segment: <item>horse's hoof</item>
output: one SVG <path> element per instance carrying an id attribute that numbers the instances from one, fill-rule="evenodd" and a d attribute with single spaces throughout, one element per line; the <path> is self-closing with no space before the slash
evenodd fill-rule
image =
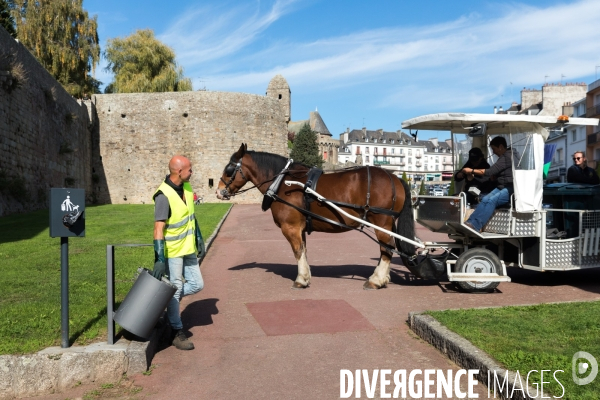
<path id="1" fill-rule="evenodd" d="M 381 287 L 369 281 L 368 281 L 363 285 L 363 289 L 366 290 L 376 290 L 380 288 Z"/>
<path id="2" fill-rule="evenodd" d="M 294 289 L 305 289 L 309 286 L 307 285 L 302 285 L 301 283 L 295 282 L 294 282 L 291 288 Z"/>

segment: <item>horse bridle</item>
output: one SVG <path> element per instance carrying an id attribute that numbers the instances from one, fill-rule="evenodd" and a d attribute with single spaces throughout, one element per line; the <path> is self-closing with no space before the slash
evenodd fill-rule
<path id="1" fill-rule="evenodd" d="M 220 180 L 225 184 L 225 189 L 221 190 L 221 194 L 225 199 L 229 199 L 232 195 L 229 189 L 231 185 L 235 179 L 237 172 L 239 171 L 242 177 L 246 181 L 244 184 L 248 182 L 248 178 L 246 178 L 242 170 L 242 159 L 240 158 L 237 163 L 232 159 L 231 159 L 229 164 L 225 168 L 224 172 L 226 177 L 230 177 L 227 183 L 221 176 Z"/>

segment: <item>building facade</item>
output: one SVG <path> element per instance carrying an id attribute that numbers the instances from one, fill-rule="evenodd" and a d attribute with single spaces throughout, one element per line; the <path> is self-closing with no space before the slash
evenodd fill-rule
<path id="1" fill-rule="evenodd" d="M 588 165 L 593 168 L 596 168 L 600 162 L 600 126 L 588 126 L 586 133 L 586 154 L 588 161 Z M 589 85 L 587 94 L 586 95 L 586 112 L 585 116 L 589 118 L 600 118 L 600 80 L 597 80 Z"/>
<path id="2" fill-rule="evenodd" d="M 357 164 L 361 165 L 378 166 L 387 169 L 400 176 L 404 173 L 412 180 L 440 181 L 444 178 L 451 179 L 453 167 L 451 147 L 449 142 L 439 142 L 435 139 L 421 141 L 400 131 L 392 132 L 377 130 L 368 130 L 364 127 L 359 130 L 349 130 L 340 135 L 340 149 L 338 159 L 339 165 Z"/>

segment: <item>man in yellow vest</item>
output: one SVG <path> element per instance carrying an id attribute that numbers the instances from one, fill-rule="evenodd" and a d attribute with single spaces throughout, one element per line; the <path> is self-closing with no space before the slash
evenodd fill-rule
<path id="1" fill-rule="evenodd" d="M 159 280 L 164 275 L 168 275 L 170 282 L 176 286 L 177 290 L 167 306 L 167 314 L 173 337 L 172 343 L 178 350 L 193 350 L 194 346 L 184 333 L 180 312 L 180 301 L 182 297 L 196 293 L 203 289 L 204 285 L 203 279 L 200 271 L 198 258 L 204 256 L 205 246 L 194 213 L 193 191 L 189 181 L 192 174 L 192 168 L 190 160 L 183 156 L 173 156 L 169 163 L 169 174 L 154 193 L 155 213 L 154 236 L 155 263 L 152 275 Z"/>

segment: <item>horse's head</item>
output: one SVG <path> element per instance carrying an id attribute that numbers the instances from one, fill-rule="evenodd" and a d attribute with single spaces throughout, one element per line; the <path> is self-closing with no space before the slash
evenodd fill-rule
<path id="1" fill-rule="evenodd" d="M 238 151 L 233 154 L 224 169 L 217 188 L 216 195 L 221 200 L 227 200 L 244 186 L 248 182 L 248 178 L 244 174 L 242 164 L 242 159 L 246 153 L 247 149 L 247 144 L 242 143 Z"/>

